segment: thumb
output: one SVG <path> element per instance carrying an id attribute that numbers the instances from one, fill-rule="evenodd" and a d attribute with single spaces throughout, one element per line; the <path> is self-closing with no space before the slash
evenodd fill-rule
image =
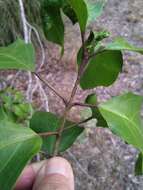
<path id="1" fill-rule="evenodd" d="M 35 182 L 33 188 L 33 190 L 74 190 L 74 181 L 73 172 L 71 167 L 68 161 L 63 158 L 59 157 L 54 157 L 56 158 L 53 158 L 44 163 L 44 164 L 37 174 Z"/>

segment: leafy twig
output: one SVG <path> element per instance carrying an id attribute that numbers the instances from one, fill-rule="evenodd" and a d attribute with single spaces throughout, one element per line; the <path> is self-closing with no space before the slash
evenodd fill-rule
<path id="1" fill-rule="evenodd" d="M 74 127 L 75 126 L 83 124 L 91 120 L 92 119 L 94 118 L 91 116 L 90 117 L 84 120 L 77 123 L 75 123 L 71 125 L 70 125 L 62 130 L 65 131 L 69 129 Z M 42 137 L 55 136 L 59 135 L 59 132 L 57 131 L 53 132 L 48 132 L 38 133 L 38 135 Z"/>
<path id="2" fill-rule="evenodd" d="M 70 110 L 72 106 L 72 103 L 78 87 L 78 85 L 80 81 L 80 79 L 84 71 L 84 69 L 87 63 L 88 59 L 88 55 L 86 51 L 85 44 L 85 32 L 81 32 L 82 48 L 83 48 L 82 51 L 83 55 L 82 53 L 82 62 L 79 68 L 77 78 L 74 85 L 73 90 L 72 90 L 70 98 L 65 108 L 64 115 L 63 113 L 63 118 L 61 124 L 61 126 L 58 132 L 58 134 L 56 138 L 56 141 L 54 149 L 54 155 L 52 156 L 56 156 L 58 153 L 58 151 L 61 139 L 61 136 L 64 130 L 66 120 L 68 113 Z"/>

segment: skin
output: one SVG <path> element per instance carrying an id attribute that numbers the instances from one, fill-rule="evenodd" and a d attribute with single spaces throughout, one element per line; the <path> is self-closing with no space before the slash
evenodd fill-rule
<path id="1" fill-rule="evenodd" d="M 26 167 L 23 171 L 15 186 L 14 190 L 74 190 L 74 179 L 73 172 L 71 166 L 68 161 L 63 158 L 59 157 L 55 157 L 48 160 L 37 163 L 32 164 Z"/>

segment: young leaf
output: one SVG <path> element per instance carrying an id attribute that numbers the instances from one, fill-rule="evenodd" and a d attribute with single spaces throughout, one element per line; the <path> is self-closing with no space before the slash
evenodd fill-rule
<path id="1" fill-rule="evenodd" d="M 46 4 L 47 5 L 43 5 L 41 12 L 42 21 L 43 27 L 44 32 L 47 39 L 48 40 L 59 45 L 63 48 L 64 44 L 64 26 L 63 21 L 61 16 L 60 7 L 58 6 L 49 6 Z"/>
<path id="2" fill-rule="evenodd" d="M 116 38 L 112 43 L 109 43 L 106 47 L 107 50 L 126 50 L 136 52 L 143 54 L 143 48 L 139 48 L 134 46 L 130 44 L 124 39 L 121 37 Z"/>
<path id="3" fill-rule="evenodd" d="M 109 50 L 108 51 L 104 51 L 98 54 L 94 57 L 90 59 L 86 69 L 82 77 L 81 76 L 80 84 L 83 89 L 88 89 L 93 88 L 99 86 L 108 86 L 112 84 L 116 79 L 117 78 L 119 73 L 122 69 L 123 60 L 121 51 L 117 51 Z"/>
<path id="4" fill-rule="evenodd" d="M 33 44 L 25 44 L 25 42 L 19 39 L 17 41 L 7 47 L 0 47 L 0 69 L 16 69 L 30 71 L 34 71 L 35 69 L 35 54 L 34 49 L 32 45 Z"/>
<path id="5" fill-rule="evenodd" d="M 98 107 L 93 107 L 95 108 L 91 108 L 92 112 L 92 117 L 97 119 L 97 124 L 95 124 L 99 127 L 108 127 L 106 120 L 104 119 L 99 110 Z M 96 106 L 97 104 L 97 98 L 95 94 L 91 94 L 89 95 L 88 95 L 85 101 L 87 104 L 91 104 Z"/>
<path id="6" fill-rule="evenodd" d="M 138 156 L 138 158 L 135 165 L 135 175 L 142 175 L 143 173 L 143 154 L 141 151 Z"/>
<path id="7" fill-rule="evenodd" d="M 15 183 L 20 174 L 27 163 L 39 150 L 42 142 L 41 141 L 40 137 L 30 129 L 18 125 L 11 122 L 6 121 L 2 120 L 4 121 L 0 121 L 0 189 L 4 190 L 8 190 L 13 189 Z"/>
<path id="8" fill-rule="evenodd" d="M 103 9 L 106 3 L 106 0 L 98 0 L 94 3 L 89 3 L 88 0 L 86 0 L 86 2 L 88 13 L 88 23 L 89 23 L 96 20 L 102 13 L 103 11 Z"/>
<path id="9" fill-rule="evenodd" d="M 86 4 L 84 0 L 68 0 L 69 2 L 69 3 L 74 11 L 77 17 L 80 27 L 81 31 L 84 32 L 86 27 L 88 16 L 87 8 Z"/>
<path id="10" fill-rule="evenodd" d="M 140 111 L 143 98 L 143 97 L 130 93 L 126 93 L 128 94 L 120 95 L 122 96 L 115 97 L 108 101 L 99 105 L 99 109 L 101 113 L 107 122 L 110 129 L 116 134 L 129 144 L 132 144 L 142 152 L 143 152 L 143 128 L 140 117 Z"/>
<path id="11" fill-rule="evenodd" d="M 59 129 L 61 121 L 57 116 L 52 113 L 48 112 L 36 112 L 33 116 L 30 123 L 30 127 L 37 133 L 54 132 L 55 132 Z M 75 124 L 74 126 L 72 122 L 67 121 L 66 123 L 66 127 L 62 135 L 61 142 L 59 148 L 59 152 L 62 152 L 69 148 L 74 142 L 78 136 L 82 133 L 84 129 L 79 127 Z M 43 145 L 42 149 L 47 152 L 48 152 L 49 155 L 52 155 L 53 152 L 56 139 L 56 136 L 49 136 L 47 137 L 43 137 Z M 70 127 L 68 129 L 68 126 L 72 126 Z"/>
<path id="12" fill-rule="evenodd" d="M 106 38 L 109 37 L 110 33 L 108 31 L 102 30 L 104 31 L 96 32 L 90 31 L 90 33 L 86 41 L 85 42 L 85 47 L 88 54 L 90 57 L 97 49 L 98 51 L 101 47 L 100 41 L 101 41 Z M 83 48 L 82 46 L 79 50 L 77 57 L 77 64 L 80 65 L 82 61 L 82 57 L 83 53 L 82 54 L 83 50 Z"/>

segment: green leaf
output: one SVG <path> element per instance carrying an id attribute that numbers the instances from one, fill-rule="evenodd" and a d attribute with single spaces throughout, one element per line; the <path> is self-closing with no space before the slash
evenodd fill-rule
<path id="1" fill-rule="evenodd" d="M 17 41 L 7 47 L 0 47 L 0 69 L 16 69 L 30 71 L 34 71 L 35 69 L 35 54 L 34 49 L 32 45 L 33 44 L 25 44 L 23 40 L 18 39 Z"/>
<path id="2" fill-rule="evenodd" d="M 105 119 L 107 122 L 110 129 L 116 134 L 129 144 L 132 144 L 142 152 L 143 152 L 143 127 L 141 122 L 140 113 L 141 106 L 143 98 L 143 97 L 130 93 L 128 93 L 117 97 L 115 97 L 108 101 L 99 105 L 99 109 L 102 115 Z"/>
<path id="3" fill-rule="evenodd" d="M 49 6 L 46 4 L 44 4 L 42 8 L 41 13 L 43 27 L 44 33 L 47 39 L 48 40 L 59 45 L 63 48 L 64 42 L 64 26 L 61 14 L 60 7 L 58 6 Z"/>
<path id="4" fill-rule="evenodd" d="M 20 120 L 28 118 L 28 116 L 29 116 L 32 109 L 32 106 L 28 103 L 20 103 L 22 104 L 14 105 L 13 105 L 12 109 L 14 110 L 12 110 L 14 113 L 18 118 Z"/>
<path id="5" fill-rule="evenodd" d="M 143 154 L 141 151 L 138 156 L 138 158 L 135 165 L 135 175 L 143 175 Z"/>
<path id="6" fill-rule="evenodd" d="M 86 0 L 86 3 L 88 11 L 88 23 L 89 23 L 96 20 L 102 13 L 103 11 L 103 9 L 106 3 L 106 0 L 97 0 L 97 1 L 93 3 L 89 3 L 88 0 Z"/>
<path id="7" fill-rule="evenodd" d="M 24 98 L 24 95 L 20 92 L 15 89 L 9 87 L 7 88 L 6 88 L 2 91 L 0 91 L 0 96 L 1 108 L 5 114 L 5 115 L 9 121 L 11 119 L 13 121 L 20 123 L 22 123 L 29 120 L 29 117 L 31 117 L 33 110 L 32 106 L 31 104 L 26 102 Z M 4 115 L 1 113 L 0 117 L 2 117 Z"/>
<path id="8" fill-rule="evenodd" d="M 85 101 L 87 104 L 96 105 L 97 105 L 97 98 L 96 94 L 92 94 L 88 95 Z"/>
<path id="9" fill-rule="evenodd" d="M 44 0 L 44 2 L 46 5 L 47 6 L 60 7 L 61 7 L 65 0 Z"/>
<path id="10" fill-rule="evenodd" d="M 81 31 L 84 32 L 86 27 L 88 17 L 88 13 L 86 4 L 84 0 L 68 0 L 69 2 L 69 3 L 74 11 L 77 17 L 80 27 Z"/>
<path id="11" fill-rule="evenodd" d="M 112 43 L 109 43 L 106 47 L 107 50 L 126 50 L 136 52 L 143 54 L 143 48 L 139 48 L 134 46 L 130 44 L 124 39 L 121 37 L 116 38 Z"/>
<path id="12" fill-rule="evenodd" d="M 75 22 L 76 24 L 78 20 L 76 15 L 74 11 L 70 5 L 69 3 L 65 2 L 62 8 L 63 12 L 71 21 L 74 26 Z"/>
<path id="13" fill-rule="evenodd" d="M 111 85 L 117 78 L 120 71 L 121 73 L 123 61 L 122 54 L 120 51 L 107 50 L 109 51 L 104 51 L 98 54 L 94 57 L 90 59 L 86 69 L 82 77 L 81 76 L 80 84 L 83 89 L 88 89 L 93 88 L 99 86 L 107 86 Z"/>
<path id="14" fill-rule="evenodd" d="M 91 108 L 92 112 L 92 117 L 97 119 L 97 124 L 95 124 L 99 127 L 108 127 L 106 120 L 104 119 L 99 110 L 97 106 L 97 98 L 95 94 L 92 94 L 88 95 L 85 101 L 87 104 L 95 105 L 97 107 Z"/>
<path id="15" fill-rule="evenodd" d="M 48 112 L 36 112 L 33 116 L 30 123 L 30 127 L 37 133 L 54 132 L 55 132 L 59 129 L 61 121 L 57 116 L 52 113 Z M 67 121 L 66 124 L 66 130 L 64 130 L 64 131 L 61 138 L 61 142 L 59 148 L 59 152 L 63 152 L 64 151 L 72 145 L 78 136 L 82 133 L 84 129 L 80 127 L 79 127 L 71 122 Z M 52 155 L 53 152 L 56 139 L 56 137 L 54 136 L 49 136 L 47 137 L 43 137 L 43 145 L 42 149 Z M 70 126 L 72 127 L 69 127 Z"/>
<path id="16" fill-rule="evenodd" d="M 5 112 L 3 107 L 1 105 L 0 108 L 0 120 L 9 119 L 6 113 Z"/>
<path id="17" fill-rule="evenodd" d="M 13 189 L 14 184 L 15 184 L 17 179 L 25 166 L 30 159 L 39 151 L 41 144 L 41 138 L 30 129 L 25 127 L 20 126 L 11 122 L 5 121 L 4 120 L 0 122 L 0 189 L 4 190 L 8 190 Z"/>

